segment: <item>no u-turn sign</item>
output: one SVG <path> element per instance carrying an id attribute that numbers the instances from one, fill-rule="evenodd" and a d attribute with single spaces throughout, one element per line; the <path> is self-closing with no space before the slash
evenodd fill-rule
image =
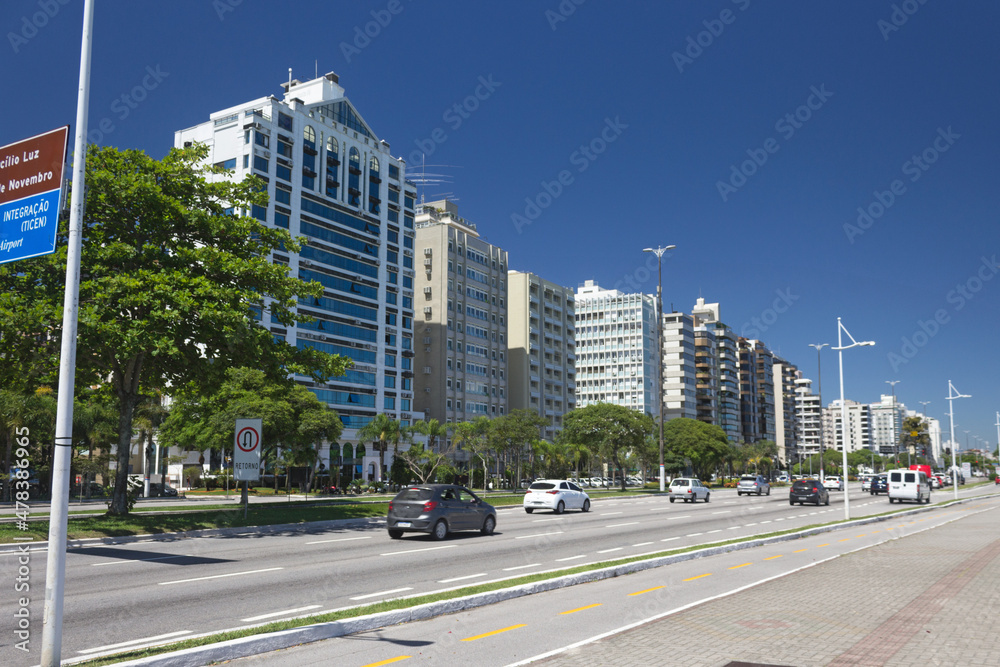
<path id="1" fill-rule="evenodd" d="M 233 460 L 235 481 L 257 481 L 260 477 L 260 471 L 262 419 L 237 419 L 235 423 L 234 453 Z"/>

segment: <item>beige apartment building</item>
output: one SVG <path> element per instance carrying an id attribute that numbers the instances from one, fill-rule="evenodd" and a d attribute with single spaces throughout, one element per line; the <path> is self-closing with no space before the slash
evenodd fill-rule
<path id="1" fill-rule="evenodd" d="M 414 336 L 415 340 L 414 397 L 415 409 L 423 411 L 428 419 L 436 419 L 443 424 L 470 421 L 480 416 L 495 417 L 505 414 L 507 407 L 507 252 L 480 238 L 475 225 L 459 216 L 455 202 L 443 200 L 422 204 L 417 211 L 415 241 L 416 263 Z M 463 461 L 469 458 L 459 450 L 455 459 Z"/>
<path id="2" fill-rule="evenodd" d="M 576 407 L 575 386 L 575 301 L 573 289 L 561 286 L 531 273 L 509 271 L 508 276 L 508 383 L 509 391 L 508 404 L 510 409 L 531 409 L 547 420 L 544 439 L 551 441 L 562 427 L 564 415 Z"/>

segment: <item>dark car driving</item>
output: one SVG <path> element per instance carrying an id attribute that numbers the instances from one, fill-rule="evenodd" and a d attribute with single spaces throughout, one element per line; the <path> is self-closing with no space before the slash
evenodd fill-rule
<path id="1" fill-rule="evenodd" d="M 875 475 L 871 481 L 869 489 L 871 495 L 878 495 L 882 493 L 888 493 L 888 477 L 886 473 Z"/>
<path id="2" fill-rule="evenodd" d="M 798 504 L 801 505 L 807 502 L 816 504 L 817 506 L 821 504 L 829 505 L 829 492 L 818 479 L 805 479 L 795 481 L 790 490 L 790 505 Z"/>
<path id="3" fill-rule="evenodd" d="M 430 534 L 436 540 L 444 539 L 450 532 L 465 530 L 477 530 L 486 535 L 492 534 L 495 528 L 497 516 L 494 508 L 465 487 L 448 484 L 413 484 L 404 488 L 390 501 L 387 517 L 387 527 L 390 538 L 398 539 L 406 532 L 421 532 Z"/>

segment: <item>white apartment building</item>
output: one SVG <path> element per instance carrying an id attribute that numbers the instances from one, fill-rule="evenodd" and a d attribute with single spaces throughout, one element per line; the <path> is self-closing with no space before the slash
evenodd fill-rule
<path id="1" fill-rule="evenodd" d="M 798 450 L 800 459 L 819 453 L 821 439 L 822 409 L 820 397 L 811 391 L 812 380 L 801 377 L 801 371 L 799 376 L 795 381 L 795 406 L 798 430 Z"/>
<path id="2" fill-rule="evenodd" d="M 732 443 L 743 442 L 741 418 L 738 337 L 720 318 L 720 306 L 717 302 L 707 304 L 700 296 L 692 310 L 695 330 L 697 395 L 698 399 L 698 419 L 721 427 Z"/>
<path id="3" fill-rule="evenodd" d="M 668 420 L 676 418 L 698 419 L 694 323 L 693 318 L 689 315 L 677 312 L 662 314 L 663 348 L 662 354 L 664 419 Z"/>
<path id="4" fill-rule="evenodd" d="M 576 408 L 575 298 L 573 290 L 544 279 L 535 274 L 510 270 L 508 274 L 508 365 L 509 409 L 532 409 L 549 422 L 542 437 L 551 442 L 562 427 L 564 414 Z"/>
<path id="5" fill-rule="evenodd" d="M 507 408 L 507 252 L 481 238 L 475 225 L 458 215 L 457 205 L 451 201 L 436 201 L 420 205 L 416 220 L 416 245 L 421 271 L 417 279 L 416 350 L 416 406 L 441 424 L 471 421 L 480 416 L 494 417 L 505 415 Z M 456 461 L 467 461 L 467 452 L 455 451 Z"/>
<path id="6" fill-rule="evenodd" d="M 847 452 L 871 449 L 870 406 L 847 399 L 845 403 L 847 411 Z M 841 402 L 838 398 L 823 410 L 822 423 L 824 449 L 835 449 L 842 452 L 844 438 L 843 434 Z"/>
<path id="7" fill-rule="evenodd" d="M 882 455 L 896 454 L 900 450 L 900 436 L 906 409 L 904 405 L 898 401 L 891 395 L 881 395 L 880 402 L 870 404 L 872 444 L 876 452 Z"/>
<path id="8" fill-rule="evenodd" d="M 325 466 L 342 466 L 343 475 L 380 479 L 379 454 L 370 443 L 357 443 L 356 431 L 380 412 L 407 423 L 422 416 L 414 414 L 413 365 L 415 186 L 405 179 L 405 161 L 391 155 L 389 144 L 378 137 L 347 98 L 336 74 L 330 73 L 310 81 L 284 83 L 284 97 L 266 96 L 211 113 L 207 121 L 174 133 L 177 148 L 197 142 L 209 146 L 209 162 L 228 171 L 235 181 L 253 174 L 264 182 L 270 203 L 246 212 L 270 227 L 280 227 L 307 240 L 299 253 L 275 251 L 269 260 L 287 266 L 294 276 L 324 285 L 323 297 L 300 301 L 300 311 L 316 318 L 315 322 L 287 327 L 269 320 L 265 308 L 260 324 L 290 343 L 352 358 L 354 365 L 345 375 L 317 385 L 304 376 L 296 378 L 339 414 L 346 428 L 335 452 L 324 447 L 322 458 Z M 387 468 L 392 459 L 391 449 L 386 455 Z"/>
<path id="9" fill-rule="evenodd" d="M 657 349 L 657 310 L 655 298 L 650 295 L 603 289 L 592 280 L 588 280 L 576 291 L 576 333 L 577 407 L 583 407 L 595 403 L 604 402 L 622 405 L 649 414 L 655 418 L 659 418 L 659 355 Z"/>
<path id="10" fill-rule="evenodd" d="M 795 458 L 798 451 L 798 440 L 800 428 L 797 416 L 797 384 L 800 374 L 796 366 L 777 356 L 773 356 L 773 365 L 775 438 L 779 459 L 786 465 Z"/>

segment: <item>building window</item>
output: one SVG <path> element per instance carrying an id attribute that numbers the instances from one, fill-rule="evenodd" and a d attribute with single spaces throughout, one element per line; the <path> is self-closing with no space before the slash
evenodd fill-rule
<path id="1" fill-rule="evenodd" d="M 315 151 L 316 147 L 315 143 L 316 139 L 316 135 L 314 129 L 310 126 L 305 126 L 303 133 L 304 146 L 311 149 Z"/>
<path id="2" fill-rule="evenodd" d="M 289 228 L 289 216 L 283 213 L 277 212 L 275 214 L 275 226 L 280 227 L 287 229 Z"/>
<path id="3" fill-rule="evenodd" d="M 254 155 L 254 169 L 261 172 L 265 173 L 269 173 L 269 161 L 265 158 L 260 156 Z"/>
<path id="4" fill-rule="evenodd" d="M 384 409 L 389 410 L 395 410 L 395 397 L 390 397 L 386 396 L 388 397 L 384 397 Z"/>
<path id="5" fill-rule="evenodd" d="M 357 149 L 352 147 L 349 152 L 348 197 L 349 204 L 353 206 L 360 206 L 360 198 L 361 194 L 360 187 L 360 177 L 361 173 L 360 162 L 360 154 Z"/>

